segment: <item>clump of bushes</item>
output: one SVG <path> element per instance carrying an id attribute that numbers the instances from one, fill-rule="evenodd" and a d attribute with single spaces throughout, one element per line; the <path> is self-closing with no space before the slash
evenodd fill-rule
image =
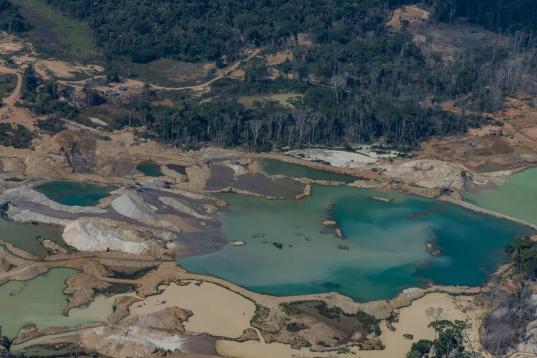
<path id="1" fill-rule="evenodd" d="M 34 135 L 29 129 L 24 126 L 18 124 L 14 125 L 9 123 L 0 123 L 0 145 L 6 146 L 10 146 L 16 148 L 29 148 L 34 137 Z"/>
<path id="2" fill-rule="evenodd" d="M 511 257 L 513 264 L 513 269 L 516 274 L 521 274 L 525 279 L 534 280 L 537 278 L 537 242 L 532 241 L 529 237 L 521 236 L 514 240 L 514 242 L 506 247 L 506 251 Z"/>

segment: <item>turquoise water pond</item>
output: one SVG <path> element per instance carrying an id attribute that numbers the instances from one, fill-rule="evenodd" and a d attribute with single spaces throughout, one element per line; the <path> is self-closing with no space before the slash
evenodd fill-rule
<path id="1" fill-rule="evenodd" d="M 227 247 L 221 251 L 203 256 L 195 256 L 181 260 L 180 264 L 190 271 L 218 276 L 255 291 L 275 295 L 292 295 L 336 291 L 360 301 L 391 298 L 404 288 L 426 285 L 431 282 L 448 285 L 479 285 L 506 259 L 503 248 L 517 235 L 530 233 L 528 229 L 511 223 L 475 213 L 456 206 L 414 196 L 345 187 L 331 187 L 313 186 L 313 195 L 303 200 L 269 200 L 226 193 L 220 197 L 230 203 L 230 211 L 222 215 L 222 230 L 228 240 L 243 240 L 247 245 L 239 247 Z M 332 206 L 331 215 L 337 222 L 346 240 L 341 239 L 332 234 L 322 233 L 322 218 Z M 434 241 L 443 253 L 440 257 L 431 256 L 425 249 L 427 241 Z M 372 196 L 393 199 L 389 202 L 374 200 Z"/>
<path id="2" fill-rule="evenodd" d="M 339 181 L 347 183 L 353 182 L 357 180 L 356 177 L 320 170 L 296 164 L 283 162 L 283 161 L 268 159 L 260 161 L 261 167 L 264 172 L 269 175 L 283 175 L 294 178 L 300 178 L 304 177 L 315 180 Z"/>
<path id="3" fill-rule="evenodd" d="M 496 188 L 463 193 L 463 198 L 467 201 L 486 209 L 495 211 L 537 225 L 537 168 L 533 168 L 515 174 L 508 177 L 503 185 Z"/>
<path id="4" fill-rule="evenodd" d="M 72 182 L 64 181 L 51 181 L 35 187 L 36 190 L 42 193 L 50 199 L 64 205 L 73 206 L 91 206 L 96 204 L 100 200 L 109 195 L 113 188 L 111 188 L 89 183 Z"/>

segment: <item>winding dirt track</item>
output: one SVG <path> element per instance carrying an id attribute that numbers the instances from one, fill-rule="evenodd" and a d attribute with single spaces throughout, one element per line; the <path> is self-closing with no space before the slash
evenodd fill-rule
<path id="1" fill-rule="evenodd" d="M 9 108 L 13 107 L 15 104 L 20 98 L 21 94 L 22 80 L 22 76 L 19 71 L 3 66 L 0 65 L 0 74 L 15 74 L 17 77 L 17 83 L 15 88 L 11 94 L 7 97 L 3 99 L 3 103 Z"/>
<path id="2" fill-rule="evenodd" d="M 254 58 L 260 53 L 262 49 L 258 48 L 249 55 L 245 59 L 239 60 L 231 65 L 220 71 L 220 73 L 216 76 L 210 80 L 201 84 L 197 85 L 181 87 L 165 87 L 161 86 L 151 85 L 152 88 L 163 91 L 173 91 L 190 90 L 200 92 L 208 90 L 212 83 L 221 79 L 238 69 L 242 65 L 249 62 Z"/>
<path id="3" fill-rule="evenodd" d="M 0 122 L 13 123 L 23 125 L 32 130 L 34 129 L 34 118 L 30 112 L 24 108 L 14 106 L 21 98 L 22 79 L 22 75 L 20 70 L 10 68 L 0 64 L 0 74 L 15 74 L 17 77 L 17 83 L 15 88 L 10 95 L 2 100 L 3 104 L 0 108 Z"/>

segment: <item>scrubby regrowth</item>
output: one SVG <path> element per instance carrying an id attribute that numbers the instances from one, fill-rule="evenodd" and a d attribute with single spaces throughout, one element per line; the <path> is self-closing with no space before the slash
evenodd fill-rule
<path id="1" fill-rule="evenodd" d="M 406 358 L 418 358 L 433 357 L 437 358 L 452 357 L 463 358 L 478 357 L 475 353 L 467 351 L 464 343 L 467 326 L 466 322 L 460 321 L 437 320 L 428 325 L 435 330 L 436 336 L 435 340 L 420 340 L 412 345 L 410 352 L 407 353 Z"/>

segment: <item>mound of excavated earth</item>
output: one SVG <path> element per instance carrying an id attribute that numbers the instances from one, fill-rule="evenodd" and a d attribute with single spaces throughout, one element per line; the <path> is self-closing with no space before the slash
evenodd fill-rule
<path id="1" fill-rule="evenodd" d="M 112 201 L 111 205 L 114 210 L 120 214 L 129 218 L 135 220 L 142 222 L 150 222 L 155 220 L 156 216 L 153 209 L 145 203 L 142 197 L 137 193 L 133 191 L 128 191 L 123 194 Z"/>
<path id="2" fill-rule="evenodd" d="M 443 188 L 460 189 L 464 188 L 466 181 L 471 180 L 468 169 L 461 165 L 438 160 L 426 159 L 422 160 L 413 160 L 401 163 L 393 164 L 387 164 L 379 167 L 383 169 L 383 173 L 388 175 L 425 188 Z"/>
<path id="3" fill-rule="evenodd" d="M 64 227 L 63 238 L 66 243 L 80 251 L 105 251 L 109 250 L 118 251 L 134 254 L 141 254 L 144 250 L 148 249 L 148 245 L 140 241 L 133 241 L 138 237 L 133 230 L 113 227 L 104 223 L 94 221 L 86 219 L 80 219 L 70 222 Z"/>
<path id="4" fill-rule="evenodd" d="M 164 204 L 169 206 L 173 208 L 177 211 L 194 217 L 203 220 L 209 220 L 212 218 L 211 217 L 204 215 L 200 214 L 193 209 L 188 206 L 180 201 L 170 197 L 159 197 L 159 200 Z"/>

